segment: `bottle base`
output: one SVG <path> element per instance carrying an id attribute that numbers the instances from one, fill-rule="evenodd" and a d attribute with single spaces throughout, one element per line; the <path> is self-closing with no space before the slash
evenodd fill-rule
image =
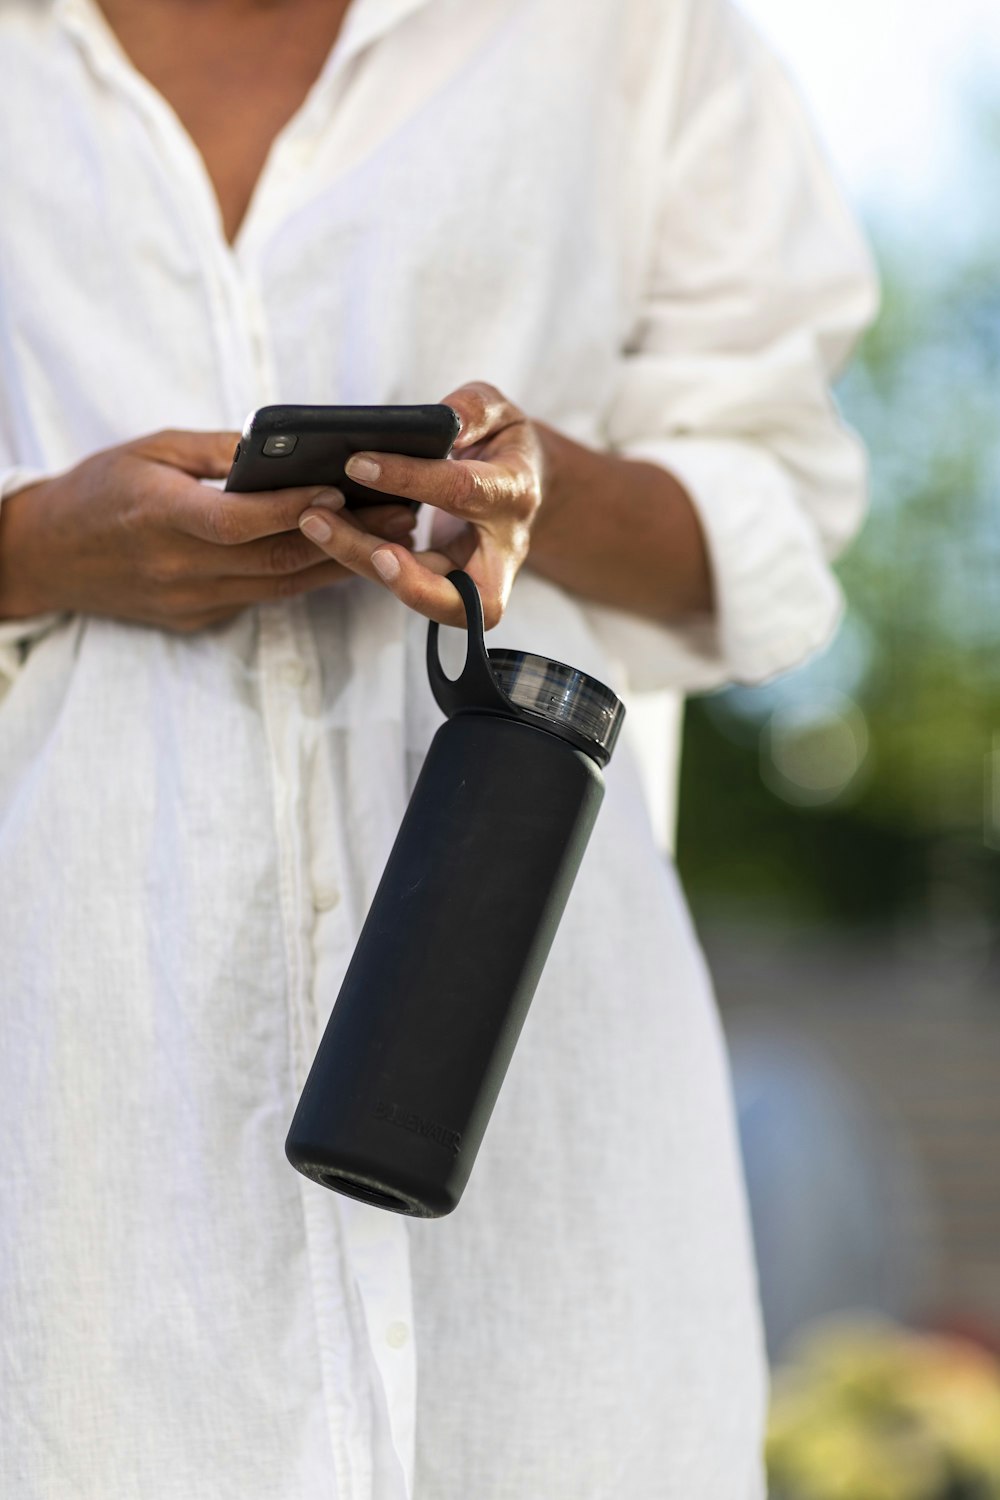
<path id="1" fill-rule="evenodd" d="M 314 1179 L 332 1190 L 366 1203 L 392 1211 L 410 1215 L 427 1216 L 427 1211 L 398 1195 L 331 1169 L 317 1172 Z"/>
<path id="2" fill-rule="evenodd" d="M 432 1192 L 416 1183 L 399 1180 L 386 1181 L 382 1173 L 363 1160 L 345 1161 L 344 1154 L 338 1153 L 340 1161 L 330 1160 L 332 1153 L 292 1146 L 286 1141 L 286 1156 L 292 1166 L 311 1180 L 335 1192 L 389 1211 L 420 1218 L 436 1218 L 451 1213 L 459 1199 L 440 1187 Z"/>

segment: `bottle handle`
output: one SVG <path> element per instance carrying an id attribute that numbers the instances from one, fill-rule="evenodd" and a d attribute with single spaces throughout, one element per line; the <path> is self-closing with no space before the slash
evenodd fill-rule
<path id="1" fill-rule="evenodd" d="M 467 642 L 466 659 L 461 673 L 454 679 L 448 678 L 441 665 L 438 648 L 439 624 L 433 621 L 429 624 L 427 639 L 427 669 L 431 688 L 438 705 L 447 716 L 469 709 L 476 709 L 499 713 L 510 718 L 521 718 L 519 710 L 498 685 L 484 641 L 484 621 L 479 591 L 471 577 L 462 570 L 456 569 L 446 575 L 461 597 L 466 613 Z"/>

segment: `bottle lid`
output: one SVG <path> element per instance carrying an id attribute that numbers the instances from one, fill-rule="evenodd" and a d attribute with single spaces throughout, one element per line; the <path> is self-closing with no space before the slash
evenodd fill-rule
<path id="1" fill-rule="evenodd" d="M 592 754 L 605 764 L 613 751 L 626 711 L 620 699 L 600 681 L 562 662 L 520 651 L 494 649 L 487 653 L 499 687 L 523 712 L 541 720 L 554 729 L 567 729 L 587 741 Z"/>
<path id="2" fill-rule="evenodd" d="M 466 662 L 458 678 L 448 678 L 443 671 L 438 652 L 438 624 L 429 624 L 427 642 L 427 666 L 429 681 L 437 703 L 447 715 L 465 712 L 485 712 L 540 726 L 583 751 L 603 767 L 611 757 L 625 714 L 624 704 L 607 686 L 581 671 L 557 661 L 525 652 L 506 650 L 486 651 L 481 601 L 475 581 L 460 569 L 447 574 L 461 597 L 466 613 L 468 634 Z"/>

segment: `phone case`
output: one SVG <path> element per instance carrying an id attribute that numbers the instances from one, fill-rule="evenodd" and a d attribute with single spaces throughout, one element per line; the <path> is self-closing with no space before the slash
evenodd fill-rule
<path id="1" fill-rule="evenodd" d="M 453 408 L 438 404 L 403 406 L 338 406 L 278 405 L 259 408 L 248 420 L 236 450 L 225 488 L 238 493 L 322 485 L 335 486 L 343 491 L 347 509 L 389 502 L 417 507 L 417 502 L 370 489 L 352 482 L 343 471 L 347 458 L 357 451 L 375 451 L 438 459 L 448 457 L 461 425 Z"/>

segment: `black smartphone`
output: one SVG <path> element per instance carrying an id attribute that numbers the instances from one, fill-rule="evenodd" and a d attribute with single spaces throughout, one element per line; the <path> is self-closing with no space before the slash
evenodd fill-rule
<path id="1" fill-rule="evenodd" d="M 445 404 L 401 406 L 337 406 L 275 405 L 257 409 L 246 422 L 225 486 L 227 491 L 248 492 L 321 485 L 335 486 L 343 491 L 347 508 L 355 509 L 374 504 L 397 503 L 416 509 L 417 502 L 370 489 L 352 482 L 345 474 L 345 463 L 354 452 L 371 451 L 438 459 L 449 456 L 461 424 L 455 411 Z"/>

